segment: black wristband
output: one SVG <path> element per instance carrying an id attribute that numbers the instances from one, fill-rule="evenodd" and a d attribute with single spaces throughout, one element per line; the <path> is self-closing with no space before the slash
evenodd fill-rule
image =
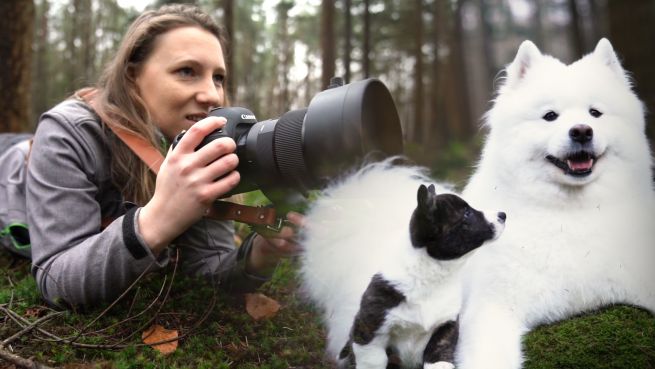
<path id="1" fill-rule="evenodd" d="M 135 224 L 135 214 L 139 207 L 132 207 L 125 213 L 122 225 L 123 237 L 123 241 L 126 247 L 130 253 L 134 258 L 138 260 L 143 258 L 147 256 L 147 252 L 144 247 L 141 243 L 136 233 Z"/>

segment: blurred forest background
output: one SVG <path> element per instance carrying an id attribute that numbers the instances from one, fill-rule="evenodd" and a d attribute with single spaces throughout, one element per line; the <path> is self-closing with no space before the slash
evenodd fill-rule
<path id="1" fill-rule="evenodd" d="M 489 106 L 500 70 L 512 60 L 521 41 L 531 39 L 544 51 L 570 63 L 591 50 L 601 37 L 609 37 L 626 69 L 632 72 L 637 92 L 651 112 L 655 111 L 655 0 L 303 0 L 198 0 L 193 2 L 210 12 L 226 29 L 232 42 L 227 59 L 229 73 L 229 94 L 232 104 L 249 107 L 260 119 L 277 117 L 285 111 L 307 105 L 314 94 L 324 88 L 332 75 L 342 76 L 347 82 L 375 76 L 385 82 L 392 92 L 401 117 L 407 154 L 419 163 L 436 168 L 465 168 L 476 156 L 481 142 L 480 119 Z M 1 0 L 0 12 L 6 19 L 0 23 L 0 132 L 34 131 L 39 115 L 79 88 L 93 83 L 107 60 L 111 58 L 127 26 L 139 14 L 137 9 L 119 0 Z M 140 1 L 141 7 L 154 8 L 168 1 Z M 648 115 L 649 136 L 654 137 L 652 115 Z"/>

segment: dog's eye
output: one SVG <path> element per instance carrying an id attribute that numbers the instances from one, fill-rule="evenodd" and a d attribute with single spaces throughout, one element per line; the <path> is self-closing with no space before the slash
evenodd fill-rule
<path id="1" fill-rule="evenodd" d="M 470 218 L 470 217 L 472 213 L 470 209 L 466 209 L 463 215 L 463 218 L 466 219 Z"/>
<path id="2" fill-rule="evenodd" d="M 596 109 L 592 108 L 590 109 L 589 110 L 589 114 L 593 117 L 598 118 L 604 114 Z"/>
<path id="3" fill-rule="evenodd" d="M 556 112 L 552 111 L 548 111 L 542 118 L 543 119 L 550 122 L 556 120 L 558 117 L 559 116 Z"/>

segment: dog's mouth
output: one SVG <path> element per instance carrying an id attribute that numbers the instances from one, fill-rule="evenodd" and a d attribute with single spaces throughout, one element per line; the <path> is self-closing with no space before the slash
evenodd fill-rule
<path id="1" fill-rule="evenodd" d="M 596 155 L 591 152 L 582 150 L 571 154 L 564 159 L 560 159 L 552 155 L 547 155 L 546 159 L 554 165 L 564 171 L 565 174 L 577 177 L 584 177 L 591 174 L 597 159 Z"/>

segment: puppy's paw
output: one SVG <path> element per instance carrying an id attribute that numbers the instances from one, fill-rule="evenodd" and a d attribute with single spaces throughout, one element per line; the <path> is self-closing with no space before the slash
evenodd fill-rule
<path id="1" fill-rule="evenodd" d="M 453 363 L 442 361 L 438 361 L 440 362 L 432 363 L 425 363 L 423 369 L 454 369 L 455 367 Z"/>

